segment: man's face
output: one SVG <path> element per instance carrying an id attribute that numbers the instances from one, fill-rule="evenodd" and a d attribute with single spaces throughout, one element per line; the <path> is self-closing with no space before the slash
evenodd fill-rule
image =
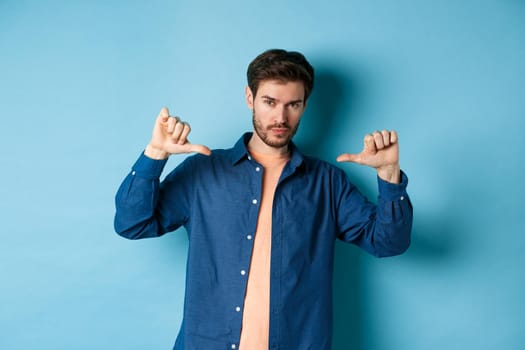
<path id="1" fill-rule="evenodd" d="M 255 98 L 248 86 L 246 89 L 246 98 L 248 106 L 253 111 L 253 123 L 255 135 L 263 142 L 267 145 L 274 148 L 281 148 L 287 146 L 296 132 L 302 115 L 306 106 L 304 99 L 305 94 L 303 82 L 283 82 L 275 80 L 269 80 L 260 82 Z"/>

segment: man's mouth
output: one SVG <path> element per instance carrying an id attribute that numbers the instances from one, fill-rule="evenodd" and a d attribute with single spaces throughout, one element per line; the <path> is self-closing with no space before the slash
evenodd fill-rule
<path id="1" fill-rule="evenodd" d="M 279 126 L 275 126 L 270 128 L 271 131 L 277 134 L 282 134 L 286 133 L 291 129 L 288 127 Z"/>

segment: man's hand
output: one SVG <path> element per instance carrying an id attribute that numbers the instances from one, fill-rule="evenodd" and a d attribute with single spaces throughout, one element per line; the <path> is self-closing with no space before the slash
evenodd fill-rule
<path id="1" fill-rule="evenodd" d="M 376 169 L 379 177 L 386 181 L 393 183 L 400 183 L 399 149 L 398 142 L 398 136 L 396 131 L 390 131 L 384 130 L 380 132 L 376 131 L 364 137 L 364 148 L 362 152 L 358 154 L 342 154 L 336 158 L 338 162 L 351 162 L 372 167 Z"/>
<path id="2" fill-rule="evenodd" d="M 144 153 L 147 156 L 154 159 L 164 159 L 168 158 L 170 154 L 176 154 L 196 152 L 206 155 L 210 155 L 211 153 L 210 149 L 203 145 L 191 144 L 187 138 L 187 137 L 191 130 L 189 124 L 180 120 L 180 118 L 170 116 L 167 108 L 163 106 L 156 120 L 153 131 L 151 140 Z"/>

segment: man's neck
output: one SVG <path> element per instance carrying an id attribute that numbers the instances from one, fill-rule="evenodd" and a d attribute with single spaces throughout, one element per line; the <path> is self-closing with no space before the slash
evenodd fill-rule
<path id="1" fill-rule="evenodd" d="M 270 155 L 281 156 L 289 153 L 289 146 L 288 144 L 282 147 L 273 147 L 268 145 L 258 137 L 255 131 L 248 143 L 247 147 L 248 149 L 261 154 Z"/>

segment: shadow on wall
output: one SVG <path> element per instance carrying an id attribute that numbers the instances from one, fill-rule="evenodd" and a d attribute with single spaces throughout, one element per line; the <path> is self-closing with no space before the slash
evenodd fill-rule
<path id="1" fill-rule="evenodd" d="M 311 155 L 323 159 L 326 152 L 330 146 L 330 140 L 336 132 L 338 128 L 337 122 L 340 118 L 343 112 L 343 101 L 354 100 L 354 90 L 352 87 L 351 80 L 342 79 L 343 74 L 339 73 L 334 70 L 325 69 L 316 67 L 315 76 L 315 83 L 313 91 L 308 101 L 307 108 L 301 122 L 298 134 L 294 140 L 299 146 L 301 150 L 304 154 Z M 345 115 L 348 115 L 348 111 L 344 110 Z"/>
<path id="2" fill-rule="evenodd" d="M 417 204 L 413 203 L 414 207 L 414 222 L 412 230 L 412 240 L 411 245 L 406 255 L 419 264 L 436 264 L 446 261 L 450 262 L 455 256 L 458 256 L 458 252 L 469 248 L 463 246 L 464 240 L 459 239 L 464 231 L 468 232 L 469 228 L 465 227 L 467 224 L 464 219 L 455 216 L 450 213 L 442 212 L 426 213 L 418 211 Z"/>
<path id="3" fill-rule="evenodd" d="M 346 108 L 343 113 L 343 101 L 354 101 L 356 97 L 356 91 L 353 79 L 344 79 L 345 75 L 332 69 L 328 69 L 321 67 L 316 67 L 316 78 L 314 91 L 308 103 L 307 111 L 302 121 L 296 142 L 303 153 L 323 159 L 328 152 L 333 135 L 337 133 L 338 123 L 342 115 L 353 117 L 353 113 Z M 335 247 L 334 278 L 334 291 L 333 295 L 334 315 L 333 350 L 363 350 L 362 337 L 363 333 L 362 324 L 362 304 L 361 268 L 357 248 L 353 249 L 344 243 L 337 242 Z"/>

